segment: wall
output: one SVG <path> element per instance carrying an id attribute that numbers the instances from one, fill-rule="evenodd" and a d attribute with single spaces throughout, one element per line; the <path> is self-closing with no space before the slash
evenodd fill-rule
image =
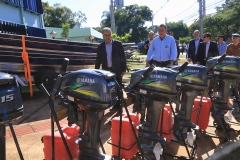
<path id="1" fill-rule="evenodd" d="M 9 21 L 14 23 L 23 24 L 33 27 L 39 28 L 43 28 L 43 26 L 40 19 L 42 18 L 41 15 L 35 13 L 31 13 L 30 11 L 25 10 L 20 7 L 17 7 L 11 4 L 7 4 L 1 0 L 0 1 L 0 19 L 2 20 Z M 21 16 L 21 10 L 23 11 Z"/>
<path id="2" fill-rule="evenodd" d="M 22 22 L 20 14 L 20 8 L 16 8 L 16 7 L 10 4 L 6 4 L 1 0 L 0 1 L 0 19 L 7 21 L 13 22 L 15 23 L 22 24 Z"/>
<path id="3" fill-rule="evenodd" d="M 26 26 L 27 25 L 32 27 L 43 28 L 40 22 L 40 16 L 34 13 L 30 13 L 32 12 L 25 10 L 27 11 L 23 11 L 23 18 Z"/>

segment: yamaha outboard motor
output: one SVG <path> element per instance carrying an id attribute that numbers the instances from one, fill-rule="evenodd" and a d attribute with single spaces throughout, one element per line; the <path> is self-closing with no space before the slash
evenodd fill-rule
<path id="1" fill-rule="evenodd" d="M 221 63 L 220 63 L 212 69 L 212 74 L 209 87 L 212 91 L 212 95 L 214 104 L 217 110 L 212 113 L 212 115 L 214 119 L 214 124 L 217 128 L 221 129 L 222 128 L 220 124 L 221 123 L 217 117 L 217 115 L 220 117 L 223 124 L 226 129 L 229 129 L 229 125 L 224 120 L 224 110 L 231 110 L 234 108 L 229 107 L 227 103 L 230 90 L 230 85 L 233 84 L 233 86 L 236 86 L 236 81 L 240 76 L 240 58 L 238 57 L 230 56 L 226 56 L 222 61 Z M 215 57 L 207 61 L 207 67 L 211 66 L 219 57 Z"/>
<path id="2" fill-rule="evenodd" d="M 139 70 L 133 73 L 132 73 L 130 82 L 129 86 L 133 86 L 132 91 L 134 95 L 139 95 L 143 97 L 148 100 L 148 104 L 146 106 L 146 114 L 145 113 L 145 108 L 140 108 L 134 107 L 134 111 L 141 111 L 141 124 L 139 128 L 139 135 L 138 135 L 141 144 L 141 148 L 144 152 L 145 159 L 151 159 L 151 155 L 154 150 L 154 145 L 157 143 L 161 143 L 161 145 L 165 145 L 166 143 L 165 139 L 160 136 L 158 132 L 158 125 L 161 109 L 163 109 L 165 105 L 169 100 L 176 99 L 176 81 L 177 71 L 168 68 L 164 68 L 156 67 L 148 75 L 144 75 L 146 72 L 147 68 Z M 143 77 L 139 83 L 135 83 L 139 77 Z"/>
<path id="3" fill-rule="evenodd" d="M 64 97 L 71 101 L 82 110 L 84 110 L 85 121 L 84 126 L 80 129 L 83 129 L 81 136 L 80 134 L 80 139 L 79 144 L 80 148 L 79 159 L 96 160 L 103 160 L 109 157 L 99 152 L 100 140 L 100 131 L 101 119 L 104 115 L 104 111 L 112 106 L 117 102 L 118 98 L 117 89 L 117 85 L 115 79 L 115 74 L 107 71 L 92 69 L 82 69 L 84 70 L 79 70 L 68 74 L 64 76 L 61 88 L 61 92 Z"/>
<path id="4" fill-rule="evenodd" d="M 180 95 L 180 109 L 179 109 L 177 117 L 179 121 L 180 126 L 185 127 L 192 128 L 192 129 L 196 128 L 196 125 L 191 122 L 192 109 L 194 102 L 195 98 L 197 97 L 199 93 L 205 91 L 203 90 L 207 90 L 208 85 L 207 80 L 207 69 L 205 66 L 197 65 L 191 65 L 191 64 L 186 67 L 185 67 L 184 71 L 177 75 L 177 85 Z M 178 70 L 179 66 L 171 68 L 174 70 Z"/>
<path id="5" fill-rule="evenodd" d="M 23 114 L 23 107 L 22 103 L 20 87 L 19 87 L 18 83 L 14 77 L 9 74 L 1 72 L 0 73 L 0 124 L 6 123 L 4 121 L 10 121 L 15 119 L 19 117 Z"/>
<path id="6" fill-rule="evenodd" d="M 20 88 L 17 81 L 16 80 L 12 75 L 6 73 L 0 72 L 0 147 L 0 151 L 1 159 L 6 159 L 6 150 L 5 146 L 6 146 L 5 142 L 6 130 L 6 125 L 9 125 L 12 134 L 17 147 L 20 158 L 22 160 L 23 158 L 15 133 L 13 129 L 12 124 L 11 122 L 17 118 L 19 118 L 23 113 L 23 108 Z"/>

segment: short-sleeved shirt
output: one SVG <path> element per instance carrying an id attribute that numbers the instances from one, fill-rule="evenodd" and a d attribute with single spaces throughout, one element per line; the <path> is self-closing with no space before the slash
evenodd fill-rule
<path id="1" fill-rule="evenodd" d="M 232 56 L 240 56 L 240 44 L 239 44 L 236 46 L 235 47 L 233 43 L 232 43 L 228 45 L 227 49 L 226 54 Z"/>

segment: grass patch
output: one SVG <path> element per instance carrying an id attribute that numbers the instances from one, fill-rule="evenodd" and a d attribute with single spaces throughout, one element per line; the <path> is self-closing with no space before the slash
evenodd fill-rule
<path id="1" fill-rule="evenodd" d="M 29 86 L 21 86 L 21 95 L 23 99 L 25 98 L 29 98 L 30 96 L 30 91 Z M 37 96 L 42 94 L 42 93 L 34 84 L 33 86 L 33 96 Z"/>

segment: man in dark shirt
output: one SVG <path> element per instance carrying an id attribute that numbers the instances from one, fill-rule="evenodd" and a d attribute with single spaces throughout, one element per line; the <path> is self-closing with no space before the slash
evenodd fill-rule
<path id="1" fill-rule="evenodd" d="M 178 63 L 180 52 L 179 44 L 178 39 L 177 41 L 174 37 L 174 33 L 171 31 L 170 30 L 169 35 L 172 36 L 175 40 L 177 51 L 177 59 L 174 63 L 174 65 L 178 65 Z"/>
<path id="2" fill-rule="evenodd" d="M 188 56 L 188 60 L 189 64 L 191 62 L 194 64 L 196 64 L 196 58 L 197 52 L 200 42 L 201 42 L 204 40 L 200 38 L 200 34 L 199 30 L 195 30 L 193 34 L 194 38 L 195 39 L 192 39 L 189 43 L 187 54 Z"/>
<path id="3" fill-rule="evenodd" d="M 144 47 L 144 48 L 146 51 L 147 54 L 149 48 L 151 44 L 151 42 L 154 38 L 155 35 L 153 31 L 150 31 L 148 37 L 149 35 L 149 39 L 145 42 Z"/>

